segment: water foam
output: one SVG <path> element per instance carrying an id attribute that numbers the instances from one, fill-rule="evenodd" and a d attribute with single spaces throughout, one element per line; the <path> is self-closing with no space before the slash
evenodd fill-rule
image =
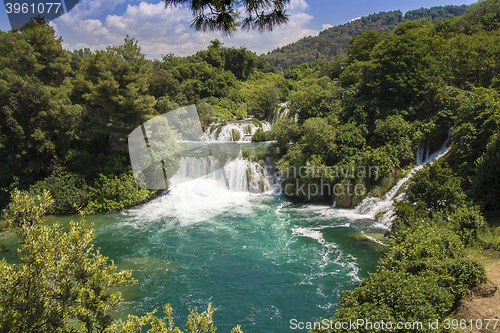
<path id="1" fill-rule="evenodd" d="M 257 126 L 252 122 L 232 122 L 225 125 L 218 124 L 214 124 L 206 129 L 201 139 L 201 140 L 206 141 L 214 141 L 229 142 L 233 141 L 248 142 L 252 141 L 252 137 L 260 127 L 264 132 L 271 130 L 271 124 L 266 121 L 261 121 L 262 126 Z M 238 132 L 240 136 L 238 140 L 234 140 L 233 131 Z"/>
<path id="2" fill-rule="evenodd" d="M 427 148 L 419 148 L 417 152 L 417 165 L 404 177 L 399 180 L 395 186 L 381 198 L 372 197 L 366 198 L 357 206 L 353 209 L 348 210 L 342 209 L 333 209 L 333 215 L 336 217 L 342 217 L 354 220 L 365 220 L 367 219 L 374 220 L 378 214 L 383 213 L 383 214 L 373 226 L 382 229 L 390 229 L 395 216 L 394 215 L 394 209 L 393 200 L 404 200 L 404 193 L 396 197 L 403 185 L 417 172 L 423 168 L 426 164 L 431 163 L 436 159 L 438 159 L 445 155 L 452 148 L 446 147 L 451 138 L 448 138 L 439 150 L 427 156 L 423 160 L 424 152 Z"/>

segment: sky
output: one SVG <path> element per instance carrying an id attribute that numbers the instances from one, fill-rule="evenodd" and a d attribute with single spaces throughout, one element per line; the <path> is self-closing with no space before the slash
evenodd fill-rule
<path id="1" fill-rule="evenodd" d="M 92 51 L 98 49 L 105 49 L 107 45 L 120 45 L 127 35 L 136 38 L 147 58 L 159 58 L 170 53 L 181 56 L 187 56 L 206 48 L 211 40 L 218 39 L 227 47 L 238 47 L 243 46 L 259 55 L 298 40 L 307 36 L 317 36 L 320 31 L 332 26 L 346 23 L 353 19 L 383 11 L 400 10 L 404 13 L 409 10 L 436 6 L 470 4 L 477 1 L 465 0 L 380 0 L 376 1 L 370 0 L 292 0 L 286 12 L 290 15 L 288 24 L 276 28 L 271 32 L 260 33 L 256 31 L 240 31 L 231 38 L 224 37 L 219 33 L 197 32 L 189 26 L 193 17 L 186 8 L 165 8 L 164 3 L 158 0 L 81 0 L 74 9 L 51 22 L 58 36 L 62 37 L 64 49 L 72 50 L 89 47 Z M 0 30 L 11 30 L 3 3 L 0 7 Z"/>

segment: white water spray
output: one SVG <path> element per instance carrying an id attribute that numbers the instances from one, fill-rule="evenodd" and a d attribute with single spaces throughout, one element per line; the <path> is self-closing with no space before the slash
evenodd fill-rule
<path id="1" fill-rule="evenodd" d="M 429 148 L 419 147 L 417 154 L 417 166 L 412 169 L 406 176 L 399 180 L 395 186 L 381 198 L 371 197 L 364 199 L 350 214 L 353 219 L 362 218 L 369 218 L 374 219 L 379 213 L 384 213 L 378 220 L 382 228 L 390 229 L 392 222 L 395 218 L 393 200 L 402 200 L 404 197 L 404 193 L 396 197 L 396 196 L 400 189 L 411 177 L 428 163 L 433 163 L 434 159 L 438 159 L 445 155 L 450 150 L 447 146 L 450 139 L 449 137 L 439 150 L 423 158 L 424 153 Z"/>
<path id="2" fill-rule="evenodd" d="M 233 141 L 248 142 L 252 141 L 252 137 L 260 127 L 265 132 L 271 130 L 271 124 L 265 120 L 261 122 L 262 126 L 256 126 L 253 122 L 243 121 L 241 122 L 234 122 L 228 123 L 223 126 L 220 124 L 214 124 L 206 129 L 201 139 L 201 140 L 206 141 L 210 141 L 229 142 Z M 234 133 L 239 132 L 239 139 L 235 141 Z"/>

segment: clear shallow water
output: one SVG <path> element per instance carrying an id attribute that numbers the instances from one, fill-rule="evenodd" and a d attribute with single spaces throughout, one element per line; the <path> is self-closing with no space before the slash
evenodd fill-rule
<path id="1" fill-rule="evenodd" d="M 160 310 L 167 301 L 173 306 L 177 325 L 183 327 L 190 308 L 198 307 L 202 312 L 210 301 L 217 310 L 214 317 L 219 332 L 227 332 L 239 323 L 245 332 L 289 332 L 291 319 L 302 321 L 315 321 L 333 316 L 341 290 L 352 289 L 376 267 L 380 245 L 359 237 L 360 232 L 371 233 L 384 231 L 373 227 L 372 220 L 353 220 L 345 210 L 342 214 L 325 204 L 311 204 L 268 195 L 229 191 L 220 184 L 209 179 L 198 179 L 175 186 L 169 194 L 154 200 L 146 205 L 119 213 L 93 215 L 86 219 L 95 223 L 96 243 L 102 253 L 114 260 L 120 269 L 129 269 L 139 281 L 139 285 L 122 289 L 124 300 L 115 316 L 125 318 L 127 314 L 141 315 L 156 308 Z M 0 242 L 8 243 L 11 236 L 5 234 L 0 237 Z M 56 217 L 63 223 L 71 217 Z"/>

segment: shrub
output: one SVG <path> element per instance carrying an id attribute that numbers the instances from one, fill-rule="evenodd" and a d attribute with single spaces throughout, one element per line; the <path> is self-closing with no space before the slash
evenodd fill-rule
<path id="1" fill-rule="evenodd" d="M 257 142 L 266 141 L 270 141 L 274 139 L 274 136 L 272 131 L 268 131 L 264 132 L 261 127 L 253 134 L 252 141 Z"/>
<path id="2" fill-rule="evenodd" d="M 50 176 L 36 183 L 30 187 L 30 192 L 36 195 L 40 195 L 44 190 L 48 190 L 55 202 L 48 210 L 48 213 L 55 214 L 63 214 L 74 213 L 77 211 L 76 207 L 83 207 L 87 205 L 90 193 L 90 188 L 86 183 L 84 177 L 80 174 L 68 172 L 62 168 L 56 168 Z"/>
<path id="3" fill-rule="evenodd" d="M 123 209 L 146 199 L 151 195 L 150 191 L 145 189 L 139 188 L 136 184 L 133 176 L 130 172 L 119 176 L 108 177 L 101 174 L 92 187 L 88 207 L 89 212 L 113 211 Z"/>
<path id="4" fill-rule="evenodd" d="M 444 228 L 433 221 L 432 224 L 428 222 L 396 231 L 391 241 L 392 245 L 379 262 L 379 269 L 385 269 L 406 272 L 414 275 L 425 276 L 435 276 L 440 285 L 449 289 L 457 301 L 464 295 L 468 288 L 475 286 L 482 282 L 486 281 L 486 274 L 484 268 L 478 263 L 467 258 L 467 253 L 465 247 L 460 238 L 452 229 Z"/>
<path id="5" fill-rule="evenodd" d="M 241 137 L 241 136 L 240 132 L 234 129 L 232 129 L 231 132 L 230 141 L 239 141 Z"/>
<path id="6" fill-rule="evenodd" d="M 362 281 L 359 287 L 352 291 L 347 291 L 342 294 L 339 307 L 335 314 L 334 321 L 344 322 L 351 320 L 355 322 L 359 317 L 368 322 L 380 322 L 380 321 L 396 323 L 401 322 L 420 322 L 424 323 L 423 329 L 414 328 L 405 330 L 407 332 L 425 332 L 429 328 L 424 325 L 430 320 L 440 319 L 448 315 L 452 309 L 453 301 L 453 296 L 448 289 L 440 286 L 435 276 L 416 276 L 400 271 L 383 270 L 371 275 Z M 356 331 L 361 332 L 374 331 L 359 326 Z M 383 332 L 397 332 L 395 325 L 392 330 L 387 329 Z"/>

